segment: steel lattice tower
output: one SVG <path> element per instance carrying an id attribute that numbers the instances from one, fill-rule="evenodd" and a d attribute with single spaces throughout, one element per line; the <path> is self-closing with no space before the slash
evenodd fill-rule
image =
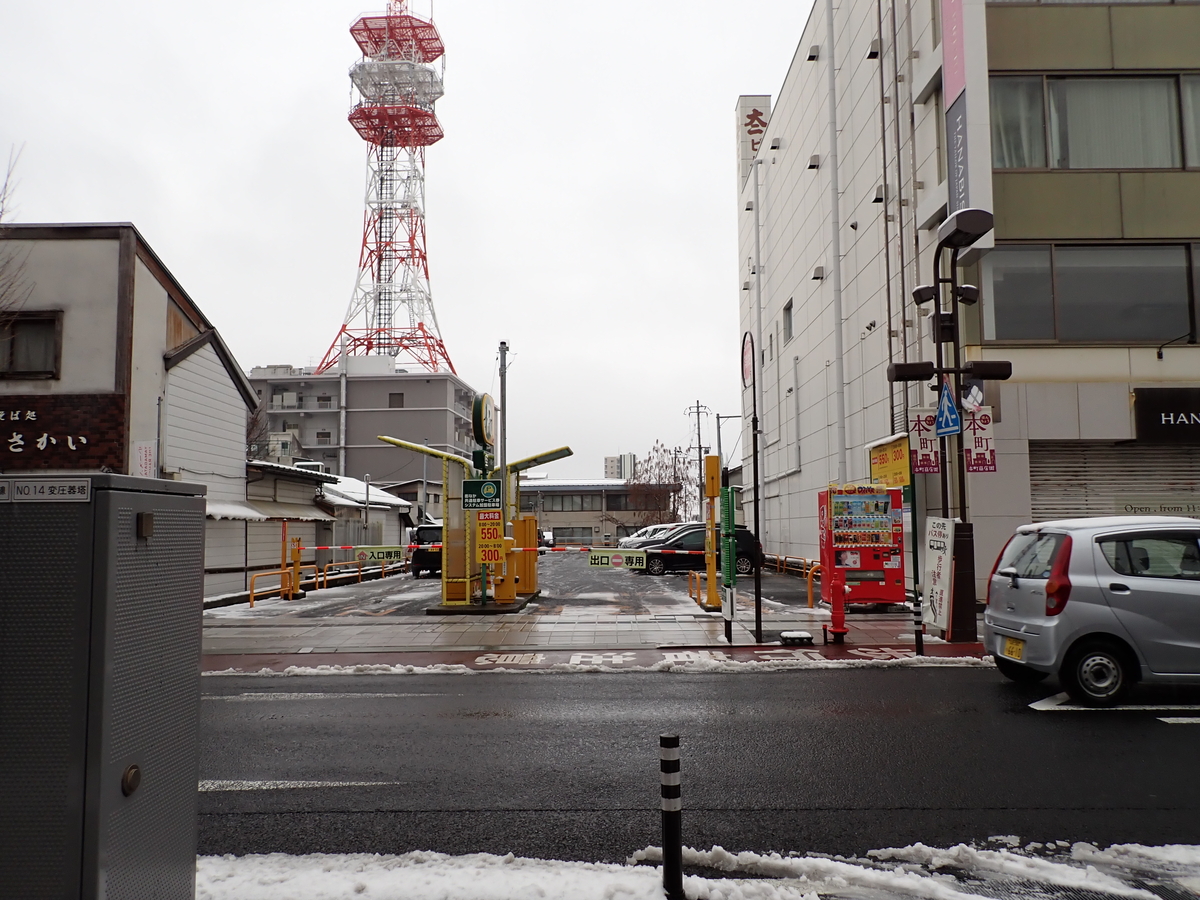
<path id="1" fill-rule="evenodd" d="M 347 356 L 382 355 L 404 358 L 431 371 L 455 371 L 439 332 L 430 291 L 424 212 L 424 149 L 444 137 L 433 107 L 443 93 L 444 47 L 435 25 L 410 14 L 407 0 L 389 0 L 386 14 L 360 17 L 349 29 L 364 57 L 349 71 L 358 99 L 348 119 L 368 145 L 366 204 L 358 277 L 343 325 L 316 371 L 320 373 L 335 367 Z"/>

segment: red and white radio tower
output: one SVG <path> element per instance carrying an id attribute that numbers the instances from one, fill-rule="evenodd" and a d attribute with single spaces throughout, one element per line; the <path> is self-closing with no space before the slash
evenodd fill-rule
<path id="1" fill-rule="evenodd" d="M 349 73 L 359 99 L 349 114 L 349 121 L 369 146 L 364 230 L 357 283 L 342 326 L 316 371 L 325 373 L 349 356 L 380 355 L 402 358 L 432 371 L 455 370 L 441 338 L 431 297 L 425 240 L 424 189 L 424 149 L 444 137 L 433 108 L 436 100 L 443 95 L 444 47 L 435 25 L 410 14 L 407 0 L 389 0 L 386 14 L 362 16 L 349 29 L 364 55 Z"/>

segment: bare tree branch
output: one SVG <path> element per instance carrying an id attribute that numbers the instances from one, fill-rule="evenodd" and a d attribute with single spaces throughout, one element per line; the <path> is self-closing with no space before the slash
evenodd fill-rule
<path id="1" fill-rule="evenodd" d="M 650 451 L 638 459 L 634 478 L 628 479 L 631 508 L 637 511 L 636 520 L 641 525 L 659 524 L 685 519 L 694 512 L 689 501 L 696 493 L 695 477 L 686 455 L 678 448 L 671 449 L 657 440 Z"/>
<path id="2" fill-rule="evenodd" d="M 34 285 L 25 277 L 25 265 L 29 250 L 18 242 L 4 239 L 9 236 L 2 224 L 15 214 L 13 202 L 17 184 L 14 176 L 22 150 L 10 149 L 9 157 L 0 188 L 0 340 L 4 340 L 6 327 L 31 294 Z"/>

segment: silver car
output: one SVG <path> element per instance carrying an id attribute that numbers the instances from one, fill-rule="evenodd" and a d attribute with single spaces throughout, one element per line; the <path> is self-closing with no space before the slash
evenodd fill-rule
<path id="1" fill-rule="evenodd" d="M 993 654 L 1000 672 L 1014 681 L 1037 682 L 1053 672 L 1073 699 L 1090 706 L 1114 705 L 1134 681 L 1200 684 L 1200 520 L 1147 515 L 1051 521 L 1020 527 L 1002 550 L 989 581 L 984 633 L 985 649 Z"/>

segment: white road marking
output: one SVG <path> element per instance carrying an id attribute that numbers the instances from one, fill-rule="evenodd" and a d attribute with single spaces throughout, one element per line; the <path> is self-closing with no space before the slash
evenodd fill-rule
<path id="1" fill-rule="evenodd" d="M 205 695 L 202 699 L 235 702 L 306 700 L 349 699 L 392 698 L 403 698 L 441 696 L 450 696 L 442 693 L 381 693 L 359 692 L 244 692 L 236 695 Z M 463 696 L 459 694 L 452 696 Z"/>
<path id="2" fill-rule="evenodd" d="M 1159 721 L 1169 724 L 1200 724 L 1200 717 L 1159 717 Z"/>
<path id="3" fill-rule="evenodd" d="M 1063 692 L 1029 704 L 1029 708 L 1039 711 L 1088 711 L 1092 712 L 1111 711 L 1151 711 L 1174 710 L 1200 710 L 1200 705 L 1180 705 L 1170 704 L 1148 705 L 1120 705 L 1112 707 L 1091 707 L 1074 704 L 1070 699 L 1069 695 Z"/>
<path id="4" fill-rule="evenodd" d="M 199 790 L 203 792 L 222 792 L 280 790 L 315 788 L 371 787 L 400 785 L 406 782 L 383 781 L 306 781 L 199 780 Z"/>

